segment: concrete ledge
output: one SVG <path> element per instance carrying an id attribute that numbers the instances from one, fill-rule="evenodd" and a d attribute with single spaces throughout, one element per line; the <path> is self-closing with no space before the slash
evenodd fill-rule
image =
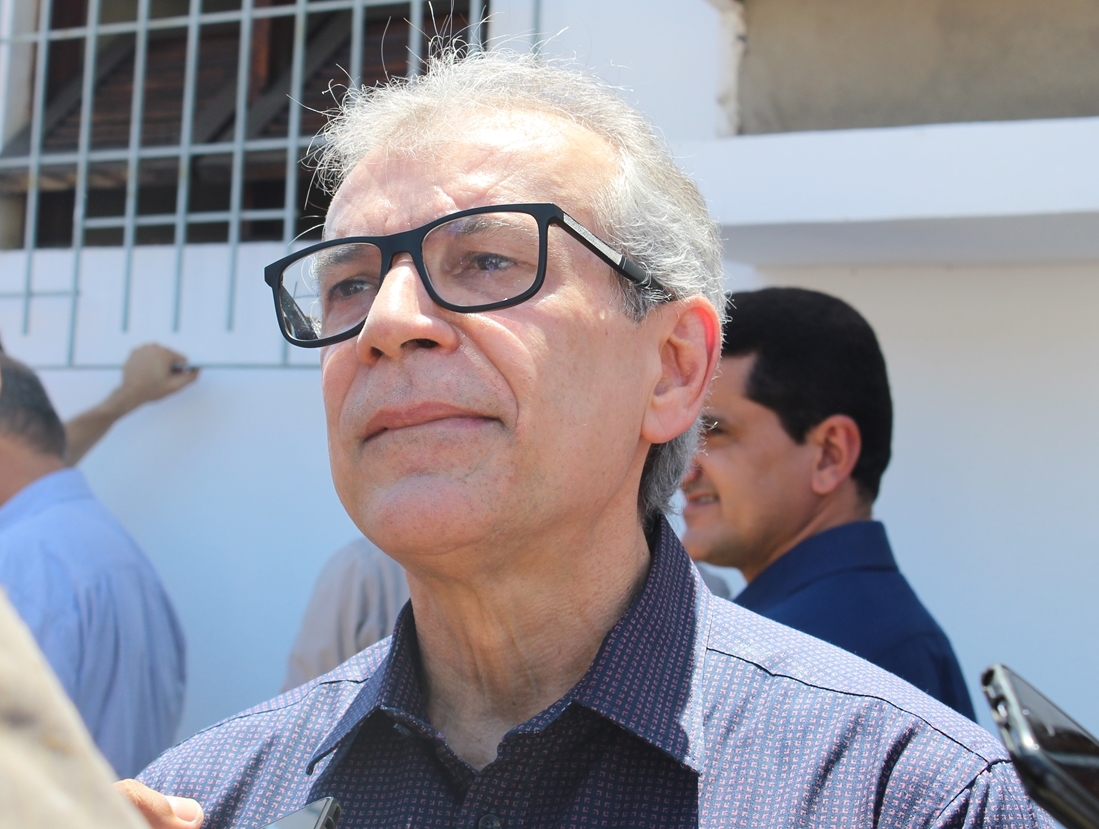
<path id="1" fill-rule="evenodd" d="M 755 264 L 801 264 L 855 262 L 982 262 L 1099 260 L 1099 118 L 958 124 L 866 130 L 800 133 L 685 142 L 674 145 L 679 159 L 697 181 L 725 236 L 728 258 Z"/>

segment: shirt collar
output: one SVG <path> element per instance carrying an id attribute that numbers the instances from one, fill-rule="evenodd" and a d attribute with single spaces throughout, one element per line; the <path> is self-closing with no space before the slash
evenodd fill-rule
<path id="1" fill-rule="evenodd" d="M 697 772 L 705 762 L 700 681 L 705 650 L 705 634 L 696 620 L 708 618 L 710 596 L 667 521 L 661 516 L 648 538 L 652 558 L 646 582 L 632 605 L 606 636 L 597 655 L 585 675 L 561 701 L 518 728 L 549 723 L 548 712 L 560 713 L 570 703 L 586 706 Z M 441 736 L 428 724 L 417 679 L 419 655 L 411 604 L 405 606 L 394 630 L 391 648 L 382 666 L 367 682 L 311 757 L 306 771 L 310 773 L 320 760 L 348 740 L 371 714 L 380 709 L 424 736 Z"/>
<path id="2" fill-rule="evenodd" d="M 81 472 L 75 469 L 63 469 L 42 476 L 26 486 L 0 506 L 0 528 L 14 524 L 62 501 L 87 499 L 93 497 Z"/>
<path id="3" fill-rule="evenodd" d="M 808 584 L 835 573 L 854 570 L 898 570 L 883 524 L 877 521 L 858 521 L 832 528 L 806 539 L 773 562 L 745 587 L 735 599 L 736 603 L 751 610 L 760 610 L 781 601 Z"/>

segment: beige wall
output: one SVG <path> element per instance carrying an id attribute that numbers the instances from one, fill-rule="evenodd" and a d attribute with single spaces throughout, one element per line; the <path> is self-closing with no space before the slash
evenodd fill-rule
<path id="1" fill-rule="evenodd" d="M 911 124 L 1099 115 L 1099 0 L 791 0 L 745 0 L 747 47 L 738 73 L 740 131 L 748 133 L 889 126 Z"/>
<path id="2" fill-rule="evenodd" d="M 1099 442 L 1099 263 L 1078 266 L 826 268 L 767 269 L 763 282 L 814 288 L 841 296 L 858 308 L 877 331 L 888 365 L 896 412 L 893 460 L 884 477 L 876 514 L 885 521 L 902 569 L 954 643 L 972 692 L 980 671 L 992 661 L 1004 661 L 1041 688 L 1091 729 L 1099 729 L 1099 704 L 1093 690 L 1099 682 Z M 975 696 L 979 712 L 987 707 Z"/>

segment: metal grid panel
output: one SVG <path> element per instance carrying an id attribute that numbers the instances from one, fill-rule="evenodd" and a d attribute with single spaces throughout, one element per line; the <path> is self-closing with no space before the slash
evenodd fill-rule
<path id="1" fill-rule="evenodd" d="M 36 30 L 0 37 L 0 49 L 26 44 L 34 47 L 33 91 L 26 133 L 26 151 L 0 154 L 0 172 L 27 170 L 23 241 L 25 267 L 21 292 L 23 334 L 30 329 L 32 300 L 45 295 L 69 297 L 69 326 L 65 365 L 76 366 L 76 331 L 82 283 L 81 264 L 88 231 L 120 232 L 124 261 L 121 320 L 123 333 L 130 328 L 134 254 L 144 227 L 154 231 L 170 228 L 174 253 L 172 331 L 180 331 L 184 273 L 184 252 L 191 226 L 227 223 L 229 247 L 225 331 L 234 330 L 238 251 L 242 243 L 242 222 L 281 220 L 281 243 L 291 245 L 298 231 L 299 209 L 298 178 L 302 154 L 315 139 L 311 134 L 302 135 L 302 106 L 289 105 L 285 136 L 249 134 L 249 106 L 255 102 L 251 81 L 253 33 L 258 22 L 292 24 L 292 52 L 286 96 L 300 102 L 309 73 L 310 22 L 323 13 L 350 13 L 351 23 L 348 83 L 361 83 L 366 25 L 371 7 L 393 7 L 393 0 L 298 0 L 282 5 L 267 5 L 271 0 L 242 0 L 239 10 L 202 12 L 202 0 L 190 0 L 187 15 L 151 18 L 149 0 L 138 0 L 135 20 L 101 23 L 101 0 L 87 0 L 87 18 L 84 26 L 50 29 L 55 8 L 68 0 L 39 0 Z M 36 289 L 34 249 L 40 233 L 39 219 L 43 169 L 59 165 L 75 167 L 72 224 L 72 268 L 70 290 Z M 202 33 L 215 25 L 239 27 L 232 134 L 195 139 Z M 177 142 L 152 145 L 142 143 L 151 34 L 175 30 L 185 33 L 181 120 Z M 130 35 L 134 44 L 128 140 L 124 146 L 93 146 L 94 107 L 103 45 Z M 49 48 L 73 40 L 84 43 L 76 147 L 47 148 L 47 77 Z M 245 166 L 251 153 L 284 153 L 285 189 L 281 208 L 256 208 L 245 206 Z M 91 167 L 109 162 L 125 165 L 125 204 L 120 215 L 88 215 Z M 230 159 L 230 189 L 227 209 L 197 209 L 193 202 L 195 164 L 225 156 Z M 141 164 L 159 159 L 178 162 L 173 207 L 152 213 L 141 210 Z M 404 6 L 410 24 L 406 66 L 408 74 L 418 73 L 423 54 L 426 0 L 412 0 Z M 480 48 L 486 11 L 485 0 L 473 0 L 463 12 L 482 23 L 462 33 L 472 48 Z"/>

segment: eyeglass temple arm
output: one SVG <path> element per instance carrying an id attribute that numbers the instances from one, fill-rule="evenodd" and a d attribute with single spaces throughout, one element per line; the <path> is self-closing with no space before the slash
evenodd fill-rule
<path id="1" fill-rule="evenodd" d="M 582 225 L 566 213 L 561 212 L 564 227 L 602 258 L 632 281 L 643 287 L 661 287 L 655 279 L 639 265 L 623 254 L 619 253 L 589 231 Z"/>

